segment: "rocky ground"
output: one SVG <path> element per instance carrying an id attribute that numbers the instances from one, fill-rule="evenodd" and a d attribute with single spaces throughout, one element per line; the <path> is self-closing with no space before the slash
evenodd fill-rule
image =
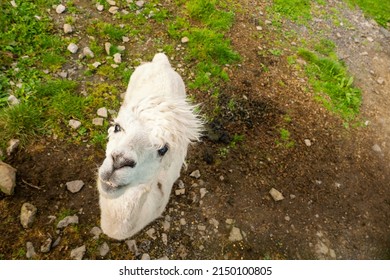
<path id="1" fill-rule="evenodd" d="M 183 169 L 181 177 L 174 186 L 170 202 L 162 216 L 131 239 L 119 242 L 106 237 L 99 228 L 99 212 L 96 185 L 96 171 L 104 157 L 104 150 L 85 145 L 74 145 L 58 139 L 42 139 L 21 150 L 10 151 L 6 161 L 16 169 L 16 186 L 12 196 L 0 195 L 0 259 L 275 259 L 389 259 L 390 242 L 389 143 L 389 117 L 388 113 L 390 73 L 389 31 L 363 16 L 360 11 L 348 8 L 339 1 L 328 1 L 329 12 L 337 10 L 341 24 L 337 25 L 325 16 L 314 17 L 308 25 L 297 25 L 285 20 L 281 30 L 276 30 L 266 12 L 266 1 L 240 1 L 242 8 L 229 34 L 234 48 L 242 57 L 240 64 L 226 67 L 231 80 L 222 86 L 219 102 L 220 115 L 207 125 L 208 129 L 201 141 L 190 148 L 188 158 L 188 169 Z M 294 29 L 298 38 L 305 38 L 319 32 L 336 43 L 339 56 L 346 62 L 358 85 L 363 91 L 362 122 L 368 125 L 345 129 L 339 117 L 332 114 L 314 100 L 303 71 L 289 65 L 286 59 L 296 44 L 296 38 L 283 36 Z M 259 50 L 272 49 L 281 35 L 284 40 L 283 56 L 259 56 Z M 85 13 L 108 18 L 110 11 L 98 11 L 97 7 L 80 1 Z M 192 90 L 194 96 L 207 107 L 209 94 Z M 67 72 L 67 77 L 80 74 L 77 68 L 60 69 Z M 291 133 L 288 140 L 279 138 L 282 127 Z M 171 61 L 175 67 L 183 63 L 178 56 Z M 52 13 L 62 29 L 61 14 Z M 191 71 L 184 69 L 180 72 L 186 81 Z M 244 137 L 231 145 L 236 134 Z M 233 111 L 229 102 L 233 97 L 235 102 Z M 184 46 L 178 41 L 179 50 Z"/>

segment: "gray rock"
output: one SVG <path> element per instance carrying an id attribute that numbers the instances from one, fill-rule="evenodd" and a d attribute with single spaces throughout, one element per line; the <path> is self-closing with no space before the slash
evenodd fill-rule
<path id="1" fill-rule="evenodd" d="M 180 195 L 184 195 L 185 193 L 185 189 L 184 188 L 182 189 L 176 189 L 175 191 L 175 195 L 179 196 Z"/>
<path id="2" fill-rule="evenodd" d="M 206 194 L 208 192 L 206 188 L 200 188 L 200 197 L 203 198 Z"/>
<path id="3" fill-rule="evenodd" d="M 93 67 L 98 68 L 100 66 L 101 66 L 102 63 L 100 62 L 94 62 L 92 65 Z"/>
<path id="4" fill-rule="evenodd" d="M 53 242 L 51 247 L 54 248 L 58 246 L 61 240 L 61 237 L 60 236 Z"/>
<path id="5" fill-rule="evenodd" d="M 233 226 L 229 236 L 229 241 L 234 242 L 238 241 L 242 241 L 243 239 L 243 235 L 242 237 L 241 230 L 238 228 Z"/>
<path id="6" fill-rule="evenodd" d="M 10 105 L 13 106 L 20 104 L 20 100 L 15 96 L 14 95 L 10 95 L 7 100 Z"/>
<path id="7" fill-rule="evenodd" d="M 162 233 L 161 236 L 163 244 L 166 246 L 168 245 L 168 238 L 166 233 Z"/>
<path id="8" fill-rule="evenodd" d="M 109 5 L 111 6 L 115 6 L 116 4 L 116 2 L 112 0 L 106 0 Z"/>
<path id="9" fill-rule="evenodd" d="M 164 232 L 168 232 L 170 229 L 170 222 L 168 221 L 164 221 L 163 224 L 163 228 Z"/>
<path id="10" fill-rule="evenodd" d="M 280 192 L 274 188 L 272 188 L 269 192 L 269 193 L 274 200 L 275 201 L 280 201 L 284 199 L 284 197 L 281 192 Z"/>
<path id="11" fill-rule="evenodd" d="M 120 64 L 122 61 L 121 54 L 119 53 L 115 53 L 113 57 L 114 57 L 114 61 L 116 64 Z"/>
<path id="12" fill-rule="evenodd" d="M 14 193 L 14 189 L 16 185 L 16 169 L 5 163 L 0 161 L 0 190 L 7 195 L 11 195 Z"/>
<path id="13" fill-rule="evenodd" d="M 103 118 L 95 118 L 92 120 L 92 124 L 98 126 L 103 126 L 104 120 Z"/>
<path id="14" fill-rule="evenodd" d="M 115 6 L 111 6 L 108 11 L 110 12 L 108 13 L 115 14 L 118 12 L 119 8 Z"/>
<path id="15" fill-rule="evenodd" d="M 69 126 L 74 129 L 76 130 L 77 129 L 81 126 L 81 122 L 76 120 L 71 119 L 69 122 Z"/>
<path id="16" fill-rule="evenodd" d="M 200 178 L 201 174 L 200 176 L 200 171 L 198 170 L 193 171 L 190 175 L 192 177 L 197 179 Z"/>
<path id="17" fill-rule="evenodd" d="M 26 256 L 28 259 L 32 258 L 36 256 L 35 250 L 33 245 L 32 242 L 27 242 L 26 245 Z"/>
<path id="18" fill-rule="evenodd" d="M 73 32 L 73 29 L 71 25 L 66 23 L 63 25 L 63 30 L 65 34 L 69 34 Z"/>
<path id="19" fill-rule="evenodd" d="M 6 151 L 8 156 L 15 152 L 18 147 L 19 147 L 20 141 L 19 139 L 11 139 L 8 144 L 7 150 Z"/>
<path id="20" fill-rule="evenodd" d="M 68 50 L 69 51 L 74 54 L 78 51 L 78 46 L 74 43 L 70 43 L 67 48 Z"/>
<path id="21" fill-rule="evenodd" d="M 70 192 L 75 193 L 79 192 L 84 185 L 84 182 L 81 180 L 76 180 L 68 182 L 67 181 L 66 186 L 67 188 Z"/>
<path id="22" fill-rule="evenodd" d="M 33 204 L 29 203 L 24 203 L 21 208 L 20 219 L 21 224 L 25 229 L 30 228 L 32 224 L 34 221 L 37 211 L 37 209 Z"/>
<path id="23" fill-rule="evenodd" d="M 141 258 L 141 260 L 150 260 L 151 259 L 149 254 L 145 253 L 144 253 Z"/>
<path id="24" fill-rule="evenodd" d="M 376 144 L 372 146 L 373 151 L 377 152 L 378 153 L 382 153 L 382 151 L 381 147 L 377 144 Z"/>
<path id="25" fill-rule="evenodd" d="M 102 231 L 98 226 L 97 228 L 96 226 L 92 228 L 90 232 L 93 236 L 94 235 L 93 239 L 97 239 L 99 238 L 101 233 L 102 233 Z"/>
<path id="26" fill-rule="evenodd" d="M 104 107 L 100 108 L 97 110 L 97 115 L 101 117 L 106 118 L 108 117 L 108 112 L 106 108 Z"/>
<path id="27" fill-rule="evenodd" d="M 103 11 L 104 10 L 104 6 L 98 3 L 97 2 L 96 7 L 98 11 Z"/>
<path id="28" fill-rule="evenodd" d="M 135 240 L 127 240 L 125 243 L 127 244 L 128 248 L 135 256 L 139 255 L 139 253 L 137 245 Z"/>
<path id="29" fill-rule="evenodd" d="M 151 238 L 154 240 L 158 237 L 155 236 L 156 230 L 154 228 L 150 228 L 150 229 L 146 231 L 146 234 Z"/>
<path id="30" fill-rule="evenodd" d="M 99 248 L 99 252 L 100 256 L 104 257 L 109 251 L 109 247 L 107 243 L 105 241 Z"/>
<path id="31" fill-rule="evenodd" d="M 86 246 L 84 245 L 82 246 L 81 246 L 72 250 L 70 256 L 72 259 L 77 260 L 82 260 L 86 251 Z"/>
<path id="32" fill-rule="evenodd" d="M 380 77 L 377 79 L 377 82 L 378 84 L 383 85 L 385 81 L 384 78 Z"/>
<path id="33" fill-rule="evenodd" d="M 181 38 L 181 43 L 183 43 L 184 44 L 189 42 L 189 38 L 188 37 L 185 37 Z"/>
<path id="34" fill-rule="evenodd" d="M 50 251 L 52 243 L 52 239 L 50 238 L 49 238 L 42 244 L 40 249 L 42 253 L 48 253 Z"/>
<path id="35" fill-rule="evenodd" d="M 83 55 L 86 55 L 84 56 L 92 58 L 94 57 L 94 53 L 92 51 L 89 47 L 84 47 L 83 50 Z"/>
<path id="36" fill-rule="evenodd" d="M 143 1 L 136 1 L 135 5 L 136 4 L 139 8 L 142 8 L 144 6 L 145 2 Z"/>
<path id="37" fill-rule="evenodd" d="M 304 139 L 304 142 L 307 147 L 310 147 L 312 144 L 311 140 L 309 139 Z"/>
<path id="38" fill-rule="evenodd" d="M 71 224 L 78 224 L 79 220 L 78 216 L 76 215 L 72 215 L 74 216 L 68 216 L 61 220 L 57 225 L 57 229 L 61 229 L 66 227 Z"/>
<path id="39" fill-rule="evenodd" d="M 108 56 L 109 54 L 110 56 L 110 50 L 112 45 L 110 44 L 112 43 L 106 42 L 105 45 L 105 50 Z"/>
<path id="40" fill-rule="evenodd" d="M 59 14 L 63 13 L 66 9 L 66 7 L 64 5 L 60 4 L 56 7 L 56 12 Z"/>

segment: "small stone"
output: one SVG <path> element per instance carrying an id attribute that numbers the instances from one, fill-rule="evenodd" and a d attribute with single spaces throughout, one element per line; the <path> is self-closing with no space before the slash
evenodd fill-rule
<path id="1" fill-rule="evenodd" d="M 92 120 L 92 124 L 98 126 L 103 126 L 104 120 L 103 118 L 95 118 Z"/>
<path id="2" fill-rule="evenodd" d="M 11 3 L 11 4 L 14 8 L 18 7 L 15 1 L 13 0 L 9 2 Z"/>
<path id="3" fill-rule="evenodd" d="M 101 117 L 106 118 L 108 117 L 108 112 L 106 108 L 104 107 L 100 108 L 97 110 L 97 115 Z"/>
<path id="4" fill-rule="evenodd" d="M 99 248 L 99 252 L 100 256 L 104 257 L 109 251 L 109 247 L 107 243 L 105 241 Z"/>
<path id="5" fill-rule="evenodd" d="M 78 224 L 79 220 L 78 216 L 76 215 L 72 215 L 74 216 L 68 216 L 61 220 L 57 225 L 57 229 L 61 229 L 66 227 L 71 224 Z"/>
<path id="6" fill-rule="evenodd" d="M 102 230 L 98 227 L 94 226 L 96 227 L 93 227 L 90 231 L 90 233 L 94 236 L 93 239 L 98 239 L 100 235 L 102 232 Z"/>
<path id="7" fill-rule="evenodd" d="M 126 36 L 123 36 L 122 39 L 123 42 L 126 43 L 130 41 L 130 38 Z"/>
<path id="8" fill-rule="evenodd" d="M 117 49 L 122 52 L 126 50 L 126 47 L 124 46 L 117 46 Z"/>
<path id="9" fill-rule="evenodd" d="M 78 51 L 78 46 L 74 43 L 70 43 L 67 48 L 68 50 L 69 51 L 74 54 Z"/>
<path id="10" fill-rule="evenodd" d="M 112 43 L 106 42 L 105 45 L 105 50 L 108 56 L 109 54 L 110 56 L 110 50 L 112 45 L 110 44 Z"/>
<path id="11" fill-rule="evenodd" d="M 339 33 L 336 33 L 336 35 L 339 39 L 340 38 L 343 36 Z"/>
<path id="12" fill-rule="evenodd" d="M 53 242 L 51 247 L 54 248 L 58 246 L 61 240 L 61 237 L 60 236 Z"/>
<path id="13" fill-rule="evenodd" d="M 101 12 L 102 11 L 104 10 L 104 5 L 102 5 L 98 3 L 96 5 L 97 10 Z"/>
<path id="14" fill-rule="evenodd" d="M 307 147 L 310 147 L 312 144 L 310 139 L 305 139 L 304 142 Z"/>
<path id="15" fill-rule="evenodd" d="M 274 188 L 272 188 L 269 192 L 269 193 L 274 200 L 275 201 L 280 201 L 284 199 L 284 196 L 279 191 Z"/>
<path id="16" fill-rule="evenodd" d="M 170 227 L 170 222 L 168 221 L 164 221 L 163 224 L 163 228 L 164 232 L 165 232 L 169 231 Z"/>
<path id="17" fill-rule="evenodd" d="M 21 224 L 25 229 L 30 228 L 32 224 L 34 221 L 37 211 L 37 208 L 32 204 L 27 202 L 23 204 L 21 208 L 20 219 Z"/>
<path id="18" fill-rule="evenodd" d="M 58 75 L 62 78 L 64 78 L 64 79 L 68 77 L 68 72 L 66 71 L 61 71 L 61 73 L 60 71 Z"/>
<path id="19" fill-rule="evenodd" d="M 376 144 L 372 146 L 373 151 L 377 152 L 378 153 L 382 153 L 382 151 L 381 147 L 377 144 Z"/>
<path id="20" fill-rule="evenodd" d="M 108 11 L 112 14 L 116 14 L 118 12 L 119 8 L 115 6 L 111 6 Z"/>
<path id="21" fill-rule="evenodd" d="M 190 175 L 192 177 L 197 179 L 201 177 L 200 172 L 199 170 L 197 170 L 193 171 Z"/>
<path id="22" fill-rule="evenodd" d="M 367 39 L 369 42 L 373 42 L 375 40 L 371 37 L 367 37 Z"/>
<path id="23" fill-rule="evenodd" d="M 66 186 L 67 188 L 70 192 L 75 193 L 79 192 L 84 185 L 84 182 L 81 180 L 76 180 L 68 182 L 67 181 Z"/>
<path id="24" fill-rule="evenodd" d="M 12 139 L 8 142 L 8 146 L 6 151 L 8 156 L 9 156 L 16 151 L 17 148 L 19 147 L 20 141 L 19 139 Z"/>
<path id="25" fill-rule="evenodd" d="M 178 180 L 177 184 L 180 189 L 185 188 L 185 185 L 183 181 L 182 180 Z"/>
<path id="26" fill-rule="evenodd" d="M 33 242 L 27 242 L 26 245 L 26 256 L 28 259 L 32 258 L 36 255 L 34 247 L 32 243 Z"/>
<path id="27" fill-rule="evenodd" d="M 266 20 L 263 22 L 267 25 L 273 24 L 272 23 L 272 21 L 268 20 Z"/>
<path id="28" fill-rule="evenodd" d="M 89 47 L 84 47 L 83 50 L 83 54 L 88 57 L 92 58 L 94 57 L 94 53 L 92 51 Z"/>
<path id="29" fill-rule="evenodd" d="M 361 56 L 367 56 L 368 55 L 368 51 L 367 53 L 366 51 L 359 54 Z"/>
<path id="30" fill-rule="evenodd" d="M 10 105 L 13 106 L 20 104 L 20 100 L 15 96 L 14 95 L 10 95 L 7 100 Z"/>
<path id="31" fill-rule="evenodd" d="M 200 188 L 200 197 L 203 198 L 208 191 L 207 192 L 206 188 Z"/>
<path id="32" fill-rule="evenodd" d="M 184 195 L 185 193 L 185 189 L 184 188 L 182 189 L 176 189 L 175 191 L 175 195 L 179 196 L 180 195 Z"/>
<path id="33" fill-rule="evenodd" d="M 258 31 L 262 31 L 264 29 L 260 26 L 256 26 L 256 30 Z"/>
<path id="34" fill-rule="evenodd" d="M 135 5 L 136 4 L 139 8 L 142 8 L 144 6 L 145 2 L 143 1 L 136 1 Z"/>
<path id="35" fill-rule="evenodd" d="M 336 259 L 336 254 L 334 250 L 333 249 L 329 249 L 329 255 L 332 259 Z"/>
<path id="36" fill-rule="evenodd" d="M 16 169 L 9 165 L 1 161 L 0 162 L 0 190 L 7 195 L 11 195 L 15 192 L 14 191 L 16 184 Z"/>
<path id="37" fill-rule="evenodd" d="M 229 238 L 229 239 L 231 242 L 242 241 L 243 239 L 241 232 L 241 230 L 239 228 L 235 227 L 233 227 L 230 233 Z"/>
<path id="38" fill-rule="evenodd" d="M 72 250 L 70 256 L 72 259 L 77 260 L 82 260 L 86 251 L 86 246 L 84 245 L 82 246 L 81 246 Z"/>
<path id="39" fill-rule="evenodd" d="M 206 230 L 206 226 L 202 225 L 198 225 L 197 227 L 199 231 L 205 231 Z"/>
<path id="40" fill-rule="evenodd" d="M 73 32 L 73 29 L 71 25 L 66 23 L 65 25 L 64 23 L 63 29 L 65 34 L 68 34 Z"/>
<path id="41" fill-rule="evenodd" d="M 378 84 L 383 85 L 385 81 L 384 78 L 380 77 L 377 79 L 377 82 Z"/>
<path id="42" fill-rule="evenodd" d="M 287 221 L 290 221 L 290 217 L 287 215 L 283 218 Z"/>
<path id="43" fill-rule="evenodd" d="M 119 67 L 119 65 L 115 64 L 111 64 L 111 67 L 115 69 Z"/>
<path id="44" fill-rule="evenodd" d="M 150 228 L 150 229 L 146 231 L 146 234 L 151 238 L 154 240 L 158 237 L 155 236 L 156 230 L 154 228 Z"/>
<path id="45" fill-rule="evenodd" d="M 63 13 L 66 9 L 66 7 L 64 5 L 60 4 L 56 7 L 56 12 L 59 14 Z"/>
<path id="46" fill-rule="evenodd" d="M 101 64 L 100 62 L 95 62 L 91 65 L 95 68 L 97 68 L 102 65 Z"/>
<path id="47" fill-rule="evenodd" d="M 136 243 L 136 241 L 134 240 L 127 240 L 125 243 L 127 244 L 128 248 L 135 256 L 139 255 L 138 249 Z"/>
<path id="48" fill-rule="evenodd" d="M 112 6 L 115 6 L 116 4 L 116 2 L 112 0 L 107 0 L 107 3 Z"/>
<path id="49" fill-rule="evenodd" d="M 234 220 L 229 218 L 225 220 L 225 223 L 229 225 L 232 225 L 234 222 Z"/>
<path id="50" fill-rule="evenodd" d="M 77 129 L 81 126 L 81 122 L 76 120 L 73 120 L 73 119 L 69 121 L 69 126 L 74 129 L 76 130 Z"/>
<path id="51" fill-rule="evenodd" d="M 184 37 L 182 38 L 181 39 L 181 43 L 185 44 L 189 42 L 189 38 L 188 37 Z"/>
<path id="52" fill-rule="evenodd" d="M 141 258 L 141 260 L 150 260 L 150 255 L 146 253 L 144 253 Z"/>
<path id="53" fill-rule="evenodd" d="M 182 226 L 186 225 L 186 220 L 183 218 L 181 218 L 179 222 L 181 226 L 182 224 Z"/>
<path id="54" fill-rule="evenodd" d="M 47 238 L 49 239 L 45 239 L 47 240 L 41 245 L 40 250 L 43 253 L 48 253 L 50 251 L 52 243 L 52 239 L 51 238 Z"/>
<path id="55" fill-rule="evenodd" d="M 168 238 L 166 233 L 162 233 L 161 235 L 162 241 L 165 246 L 167 246 L 168 242 Z"/>
<path id="56" fill-rule="evenodd" d="M 216 228 L 218 228 L 219 224 L 219 223 L 215 218 L 211 218 L 209 221 L 209 223 L 215 227 Z"/>
<path id="57" fill-rule="evenodd" d="M 114 57 L 114 61 L 116 64 L 120 64 L 122 61 L 121 54 L 119 53 L 115 53 L 113 57 Z"/>

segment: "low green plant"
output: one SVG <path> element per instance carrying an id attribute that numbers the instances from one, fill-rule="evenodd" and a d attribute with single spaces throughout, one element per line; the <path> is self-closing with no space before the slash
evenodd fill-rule
<path id="1" fill-rule="evenodd" d="M 375 19 L 378 23 L 379 24 L 386 28 L 390 28 L 390 1 L 376 0 L 347 0 L 350 4 L 359 6 L 364 12 L 367 15 Z"/>
<path id="2" fill-rule="evenodd" d="M 281 146 L 287 148 L 291 148 L 295 146 L 295 141 L 291 139 L 291 135 L 290 131 L 284 128 L 280 128 L 279 131 L 279 139 L 277 140 L 276 141 L 277 146 Z"/>

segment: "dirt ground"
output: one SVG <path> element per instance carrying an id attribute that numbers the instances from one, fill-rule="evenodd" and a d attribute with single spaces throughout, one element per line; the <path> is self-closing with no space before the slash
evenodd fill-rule
<path id="1" fill-rule="evenodd" d="M 266 20 L 265 3 L 258 1 L 241 1 L 245 12 L 236 14 L 236 21 L 229 34 L 234 48 L 242 57 L 240 64 L 228 67 L 230 81 L 223 85 L 220 94 L 220 115 L 207 126 L 207 130 L 201 142 L 191 146 L 187 159 L 188 167 L 180 177 L 185 187 L 185 194 L 176 194 L 180 184 L 175 184 L 170 201 L 162 216 L 134 237 L 138 250 L 130 249 L 125 241 L 115 241 L 103 235 L 95 239 L 89 231 L 99 224 L 98 194 L 95 188 L 97 169 L 104 158 L 104 150 L 50 139 L 43 139 L 12 155 L 7 161 L 18 170 L 15 195 L 7 197 L 0 194 L 0 254 L 3 259 L 25 259 L 26 242 L 32 242 L 36 252 L 35 259 L 70 259 L 70 250 L 86 244 L 84 259 L 138 259 L 147 254 L 153 259 L 165 258 L 174 259 L 390 259 L 390 172 L 386 130 L 382 129 L 389 119 L 382 104 L 389 104 L 389 64 L 381 64 L 389 60 L 389 48 L 385 49 L 387 37 L 375 37 L 377 48 L 364 45 L 368 50 L 368 56 L 352 58 L 351 72 L 358 76 L 357 83 L 363 90 L 362 119 L 373 125 L 346 129 L 338 116 L 334 116 L 315 101 L 304 74 L 288 64 L 285 57 L 292 52 L 286 47 L 282 56 L 266 57 L 259 55 L 259 48 L 269 49 L 273 48 L 273 31 L 271 26 L 263 25 L 263 38 L 256 36 L 256 25 Z M 24 230 L 19 222 L 20 208 L 25 201 L 37 206 L 38 212 L 32 228 Z M 56 221 L 66 213 L 79 215 L 79 224 L 60 230 L 56 229 Z M 371 57 L 377 56 L 379 61 L 374 68 L 375 78 L 368 70 L 365 75 L 352 64 L 361 65 Z M 66 190 L 65 183 L 77 179 L 83 180 L 86 186 L 78 193 L 73 194 Z M 40 247 L 49 237 L 55 240 L 60 237 L 59 244 L 47 253 L 40 252 Z M 192 91 L 207 111 L 210 96 L 200 92 Z M 291 132 L 292 147 L 279 138 L 282 127 Z M 353 53 L 349 44 L 337 42 L 339 53 L 359 54 L 360 49 Z M 268 192 L 273 188 L 281 192 L 285 199 L 275 202 Z M 233 228 L 239 228 L 242 240 L 235 241 L 229 240 Z M 243 139 L 233 147 L 225 149 L 235 135 L 244 135 Z M 101 256 L 100 248 L 105 241 L 110 249 L 106 256 Z M 199 170 L 201 175 L 197 180 L 189 175 L 195 170 Z M 362 17 L 359 12 L 347 10 L 351 17 Z M 375 82 L 379 76 L 385 78 L 384 85 Z M 348 41 L 348 29 L 344 31 L 342 39 Z M 375 143 L 382 147 L 380 152 L 373 150 Z M 234 111 L 229 104 L 232 97 L 235 101 Z M 267 66 L 268 71 L 263 71 L 260 65 Z"/>

